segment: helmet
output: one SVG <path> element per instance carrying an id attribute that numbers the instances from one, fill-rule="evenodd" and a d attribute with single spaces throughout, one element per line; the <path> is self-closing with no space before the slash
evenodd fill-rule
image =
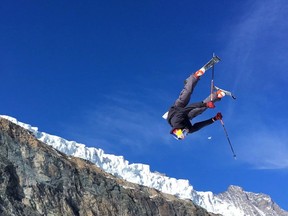
<path id="1" fill-rule="evenodd" d="M 187 130 L 189 129 L 174 129 L 172 132 L 173 137 L 178 140 L 182 140 L 187 136 L 189 131 Z"/>

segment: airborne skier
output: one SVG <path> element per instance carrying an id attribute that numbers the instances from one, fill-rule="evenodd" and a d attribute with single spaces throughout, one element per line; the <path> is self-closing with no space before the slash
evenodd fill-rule
<path id="1" fill-rule="evenodd" d="M 215 108 L 214 102 L 218 101 L 226 95 L 233 95 L 229 92 L 216 87 L 213 88 L 215 91 L 205 99 L 203 101 L 194 103 L 188 105 L 189 101 L 194 89 L 198 82 L 200 77 L 210 68 L 216 63 L 221 60 L 215 55 L 210 61 L 199 70 L 189 76 L 185 81 L 185 85 L 178 98 L 175 102 L 173 106 L 171 106 L 166 117 L 169 124 L 171 125 L 172 129 L 170 132 L 176 139 L 181 140 L 185 138 L 188 134 L 195 132 L 206 126 L 211 124 L 217 120 L 222 120 L 222 115 L 220 112 L 215 116 L 209 119 L 193 124 L 189 121 L 202 113 L 208 108 Z M 165 113 L 163 117 L 165 118 Z"/>

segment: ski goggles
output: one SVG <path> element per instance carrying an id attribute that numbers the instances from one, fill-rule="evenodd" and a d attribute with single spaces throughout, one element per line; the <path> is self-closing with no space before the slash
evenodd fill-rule
<path id="1" fill-rule="evenodd" d="M 183 140 L 188 134 L 188 130 L 186 129 L 174 129 L 172 133 L 173 137 L 178 140 Z"/>

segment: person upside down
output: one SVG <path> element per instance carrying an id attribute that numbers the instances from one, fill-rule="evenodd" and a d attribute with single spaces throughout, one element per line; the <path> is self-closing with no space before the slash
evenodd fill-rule
<path id="1" fill-rule="evenodd" d="M 228 91 L 217 88 L 217 90 L 207 97 L 207 98 L 200 102 L 192 103 L 188 105 L 189 101 L 194 89 L 198 82 L 200 77 L 205 73 L 204 67 L 192 74 L 186 79 L 184 87 L 179 96 L 175 102 L 170 108 L 168 112 L 167 121 L 171 125 L 172 129 L 170 132 L 175 138 L 179 140 L 183 140 L 189 133 L 194 133 L 202 128 L 211 124 L 218 120 L 222 120 L 222 114 L 219 112 L 213 117 L 209 119 L 192 124 L 191 120 L 202 113 L 209 108 L 215 108 L 214 103 L 220 100 Z"/>

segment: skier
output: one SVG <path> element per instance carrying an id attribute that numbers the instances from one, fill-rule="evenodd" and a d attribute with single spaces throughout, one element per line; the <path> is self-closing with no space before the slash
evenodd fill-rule
<path id="1" fill-rule="evenodd" d="M 189 76 L 185 81 L 185 85 L 178 98 L 175 102 L 173 106 L 169 109 L 167 119 L 172 128 L 170 132 L 176 139 L 181 140 L 185 138 L 189 134 L 187 133 L 192 133 L 197 131 L 206 126 L 211 124 L 217 120 L 222 120 L 222 115 L 220 112 L 215 116 L 211 118 L 204 121 L 198 122 L 192 125 L 191 120 L 202 113 L 208 108 L 215 108 L 214 102 L 218 101 L 227 94 L 231 94 L 231 93 L 222 89 L 218 88 L 214 88 L 215 92 L 208 96 L 205 100 L 188 105 L 191 96 L 196 85 L 200 78 L 206 71 L 205 67 L 202 68 Z"/>

